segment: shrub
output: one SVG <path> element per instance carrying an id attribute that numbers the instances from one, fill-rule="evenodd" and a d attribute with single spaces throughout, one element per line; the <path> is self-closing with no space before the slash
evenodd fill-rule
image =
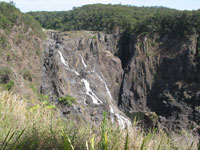
<path id="1" fill-rule="evenodd" d="M 97 39 L 97 36 L 95 35 L 91 38 L 93 39 Z"/>
<path id="2" fill-rule="evenodd" d="M 0 36 L 0 48 L 2 49 L 5 48 L 3 49 L 7 48 L 8 44 L 7 39 L 5 35 L 0 34 L 1 38 Z"/>
<path id="3" fill-rule="evenodd" d="M 6 84 L 5 85 L 5 90 L 6 90 L 10 91 L 14 85 L 14 81 L 10 81 Z"/>
<path id="4" fill-rule="evenodd" d="M 104 115 L 104 119 L 101 126 L 95 126 L 91 127 L 88 123 L 79 121 L 76 125 L 72 121 L 73 118 L 65 119 L 61 119 L 59 112 L 54 109 L 50 109 L 43 105 L 37 100 L 33 103 L 20 97 L 19 95 L 13 95 L 8 92 L 0 92 L 0 115 L 0 149 L 3 150 L 19 149 L 20 150 L 30 150 L 41 149 L 46 150 L 50 149 L 59 150 L 76 150 L 80 149 L 103 150 L 107 149 L 110 150 L 115 150 L 138 149 L 142 150 L 146 149 L 151 150 L 171 149 L 196 150 L 197 148 L 198 139 L 193 136 L 186 133 L 182 133 L 181 135 L 171 134 L 171 137 L 167 136 L 163 131 L 158 131 L 154 132 L 146 133 L 141 129 L 143 128 L 138 127 L 136 122 L 134 122 L 132 127 L 128 131 L 128 136 L 126 130 L 120 130 L 114 125 L 109 122 L 105 117 L 107 115 Z"/>
<path id="5" fill-rule="evenodd" d="M 72 106 L 72 104 L 76 102 L 76 98 L 75 98 L 71 96 L 67 95 L 68 96 L 62 97 L 59 98 L 59 102 L 63 104 L 64 105 Z"/>
<path id="6" fill-rule="evenodd" d="M 38 98 L 40 101 L 49 101 L 49 96 L 48 95 L 40 94 L 39 93 Z"/>
<path id="7" fill-rule="evenodd" d="M 12 70 L 8 67 L 3 67 L 5 68 L 1 68 L 0 71 L 0 83 L 8 83 L 10 79 L 10 77 L 12 74 Z"/>
<path id="8" fill-rule="evenodd" d="M 36 95 L 37 93 L 37 88 L 35 84 L 33 83 L 32 82 L 29 86 Z"/>

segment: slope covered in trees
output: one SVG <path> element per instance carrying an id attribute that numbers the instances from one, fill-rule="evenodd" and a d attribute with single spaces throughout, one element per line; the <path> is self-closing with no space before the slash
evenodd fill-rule
<path id="1" fill-rule="evenodd" d="M 200 11 L 181 11 L 179 12 L 172 12 L 167 14 L 163 13 L 158 13 L 151 17 L 149 17 L 137 24 L 137 27 L 135 27 L 134 32 L 139 33 L 149 34 L 158 33 L 162 36 L 162 35 L 166 35 L 176 37 L 186 37 L 192 34 L 199 33 L 200 33 Z"/>
<path id="2" fill-rule="evenodd" d="M 154 16 L 154 14 L 161 13 L 167 14 L 171 12 L 177 12 L 177 10 L 174 10 L 162 7 L 137 7 L 131 6 L 115 5 L 111 5 L 95 4 L 93 5 L 86 5 L 82 7 L 76 8 L 72 10 L 68 11 L 52 12 L 32 12 L 28 13 L 30 14 L 37 20 L 41 23 L 44 28 L 56 29 L 69 30 L 86 30 L 101 31 L 105 30 L 108 31 L 112 31 L 116 29 L 121 29 L 122 31 L 127 28 L 133 28 L 135 25 L 139 20 L 143 20 L 147 17 L 150 16 Z"/>
<path id="3" fill-rule="evenodd" d="M 95 4 L 93 5 L 86 5 L 69 11 L 51 12 L 30 12 L 29 14 L 33 16 L 36 20 L 40 22 L 44 28 L 62 30 L 66 31 L 71 30 L 85 30 L 114 32 L 118 31 L 123 32 L 123 31 L 134 32 L 138 34 L 144 33 L 143 34 L 159 32 L 161 35 L 166 34 L 180 36 L 184 36 L 188 34 L 192 34 L 200 31 L 200 11 L 180 11 L 172 9 L 161 7 L 140 7 L 117 5 L 111 5 Z"/>

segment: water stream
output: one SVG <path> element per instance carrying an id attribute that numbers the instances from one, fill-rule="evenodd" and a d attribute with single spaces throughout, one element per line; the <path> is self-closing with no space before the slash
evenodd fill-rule
<path id="1" fill-rule="evenodd" d="M 105 87 L 107 93 L 112 100 L 112 98 L 111 93 L 106 83 L 98 73 L 95 74 L 98 76 L 98 77 L 103 83 Z"/>
<path id="2" fill-rule="evenodd" d="M 90 83 L 85 79 L 82 79 L 81 82 L 83 82 L 85 86 L 86 90 L 86 95 L 90 96 L 94 104 L 99 105 L 104 103 L 94 94 L 94 93 L 90 87 Z"/>
<path id="3" fill-rule="evenodd" d="M 125 117 L 115 112 L 111 104 L 110 106 L 110 114 L 111 120 L 114 124 L 114 118 L 116 117 L 118 124 L 121 129 L 125 129 L 127 127 L 131 126 L 131 122 Z M 83 82 L 86 90 L 86 96 L 87 94 L 90 98 L 91 97 L 93 104 L 98 105 L 104 104 L 103 103 L 96 95 L 92 90 L 90 86 L 90 85 L 89 81 L 85 79 L 81 79 L 81 82 Z M 100 80 L 104 85 L 106 91 L 110 99 L 110 103 L 112 104 L 111 100 L 113 100 L 111 93 L 106 83 L 100 75 L 94 70 L 90 73 L 95 73 Z M 81 75 L 78 72 L 71 68 L 70 67 L 68 63 L 63 56 L 60 50 L 58 50 L 58 52 L 60 56 L 61 61 L 70 71 L 74 73 L 78 76 Z M 81 54 L 79 54 L 81 58 L 82 63 L 85 69 L 87 68 L 87 66 Z"/>
<path id="4" fill-rule="evenodd" d="M 58 50 L 58 51 L 60 55 L 61 61 L 70 71 L 74 73 L 78 76 L 80 75 L 78 72 L 73 69 L 70 68 L 68 63 L 64 58 L 60 50 Z"/>
<path id="5" fill-rule="evenodd" d="M 87 66 L 81 54 L 79 54 L 81 58 L 82 63 L 85 69 L 87 68 Z"/>

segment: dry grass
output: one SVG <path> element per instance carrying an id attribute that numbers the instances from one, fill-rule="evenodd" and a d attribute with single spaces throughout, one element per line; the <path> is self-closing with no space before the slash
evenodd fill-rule
<path id="1" fill-rule="evenodd" d="M 15 149 L 20 150 L 74 150 L 72 149 L 79 150 L 97 150 L 123 150 L 169 150 L 173 149 L 178 150 L 197 150 L 197 139 L 185 132 L 181 135 L 172 135 L 171 138 L 161 131 L 153 131 L 146 134 L 142 129 L 138 127 L 136 122 L 133 123 L 133 127 L 127 131 L 126 130 L 122 131 L 117 128 L 116 126 L 111 124 L 105 119 L 102 123 L 101 127 L 93 127 L 87 124 L 81 123 L 77 125 L 73 124 L 73 122 L 69 120 L 65 120 L 61 119 L 59 112 L 55 109 L 45 105 L 45 104 L 38 101 L 31 100 L 27 101 L 19 96 L 11 93 L 5 92 L 1 92 L 0 95 L 0 150 L 11 149 L 11 146 L 15 144 L 16 145 Z M 3 142 L 8 134 L 10 132 L 15 132 L 14 136 L 12 137 L 10 141 Z M 18 136 L 25 128 L 25 130 L 20 138 Z M 5 147 L 5 142 L 7 146 Z M 1 148 L 4 146 L 5 148 Z"/>

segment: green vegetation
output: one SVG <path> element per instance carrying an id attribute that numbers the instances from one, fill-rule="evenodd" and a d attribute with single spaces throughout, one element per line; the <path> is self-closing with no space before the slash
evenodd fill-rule
<path id="1" fill-rule="evenodd" d="M 200 34 L 199 37 L 197 39 L 197 56 L 200 57 Z"/>
<path id="2" fill-rule="evenodd" d="M 11 77 L 13 73 L 10 67 L 4 67 L 0 69 L 0 80 L 1 88 L 2 86 L 4 90 L 9 90 L 7 91 L 11 90 L 14 85 L 14 81 L 11 80 Z"/>
<path id="3" fill-rule="evenodd" d="M 10 81 L 4 85 L 4 89 L 10 91 L 14 85 L 14 81 Z"/>
<path id="4" fill-rule="evenodd" d="M 49 100 L 49 96 L 48 95 L 40 94 L 39 93 L 39 97 L 38 95 L 40 101 L 48 101 Z"/>
<path id="5" fill-rule="evenodd" d="M 179 11 L 179 12 L 161 13 L 161 12 L 151 17 L 149 17 L 144 20 L 139 22 L 135 28 L 134 31 L 136 34 L 142 34 L 140 33 L 152 35 L 156 33 L 159 33 L 160 37 L 165 36 L 176 38 L 178 37 L 179 38 L 187 37 L 193 34 L 200 33 L 200 11 Z"/>
<path id="6" fill-rule="evenodd" d="M 91 38 L 93 39 L 97 39 L 97 36 L 95 35 Z"/>
<path id="7" fill-rule="evenodd" d="M 30 86 L 34 93 L 38 94 L 38 99 L 28 101 L 17 95 L 13 95 L 7 92 L 0 92 L 0 150 L 31 150 L 38 149 L 47 150 L 51 149 L 58 150 L 74 150 L 78 149 L 105 150 L 123 150 L 134 149 L 138 150 L 181 149 L 197 149 L 198 140 L 187 132 L 184 132 L 180 135 L 174 134 L 168 135 L 161 130 L 154 129 L 148 133 L 138 126 L 136 121 L 128 130 L 121 130 L 116 123 L 111 123 L 107 118 L 106 113 L 100 126 L 94 126 L 88 123 L 79 121 L 79 124 L 73 122 L 69 114 L 69 119 L 62 118 L 54 105 L 49 102 L 49 96 L 45 95 L 39 94 L 35 85 L 31 83 Z M 157 33 L 161 37 L 167 36 L 180 37 L 186 37 L 192 34 L 200 34 L 200 11 L 181 11 L 160 7 L 139 7 L 116 5 L 104 5 L 100 4 L 92 5 L 88 5 L 68 11 L 56 12 L 30 12 L 29 15 L 22 13 L 13 5 L 2 2 L 0 4 L 0 28 L 5 33 L 0 33 L 0 50 L 8 47 L 8 35 L 15 26 L 23 26 L 23 33 L 31 33 L 42 37 L 42 31 L 38 22 L 33 19 L 30 15 L 40 22 L 44 28 L 68 31 L 71 30 L 87 30 L 125 33 L 127 37 L 132 33 L 143 36 L 152 36 Z M 11 80 L 13 72 L 10 67 L 5 67 L 0 70 L 0 83 L 5 90 L 11 90 L 15 83 Z M 69 107 L 77 101 L 73 96 L 67 96 L 58 98 L 60 103 Z M 25 70 L 22 75 L 25 80 L 32 81 L 32 75 L 29 70 Z M 18 44 L 26 38 L 24 34 L 16 37 Z M 150 114 L 149 118 L 153 121 L 159 119 L 155 114 Z M 200 37 L 197 45 L 198 55 L 200 55 Z M 11 60 L 9 52 L 7 55 L 7 60 Z M 39 48 L 35 53 L 40 56 Z M 93 36 L 92 39 L 97 39 L 97 36 Z M 147 56 L 151 55 L 149 52 Z"/>
<path id="8" fill-rule="evenodd" d="M 128 130 L 120 130 L 117 125 L 109 122 L 105 114 L 101 126 L 92 126 L 87 123 L 79 121 L 79 123 L 73 123 L 71 119 L 66 120 L 61 118 L 59 112 L 55 109 L 51 109 L 37 100 L 33 101 L 28 101 L 17 95 L 13 95 L 7 92 L 0 92 L 0 113 L 0 124 L 0 150 L 34 150 L 38 149 L 47 150 L 86 150 L 124 150 L 131 149 L 140 150 L 160 150 L 164 149 L 175 150 L 179 149 L 188 150 L 196 150 L 197 148 L 198 139 L 185 132 L 180 135 L 173 134 L 169 136 L 162 131 L 154 130 L 146 134 L 140 127 L 138 127 L 136 121 Z"/>
<path id="9" fill-rule="evenodd" d="M 68 95 L 64 97 L 60 97 L 59 100 L 59 102 L 64 105 L 71 106 L 72 106 L 73 103 L 76 103 L 76 98 L 73 97 L 69 95 Z"/>
<path id="10" fill-rule="evenodd" d="M 28 30 L 32 29 L 32 33 L 37 35 L 39 36 L 43 36 L 43 33 L 42 33 L 40 24 L 34 19 L 30 15 L 21 13 L 19 9 L 18 9 L 13 5 L 8 3 L 2 2 L 0 2 L 0 28 L 9 33 L 14 26 L 15 25 L 20 26 L 18 25 L 23 25 L 24 27 L 24 33 L 29 32 L 31 32 Z"/>
<path id="11" fill-rule="evenodd" d="M 4 49 L 7 49 L 8 45 L 7 38 L 5 35 L 0 33 L 0 51 Z"/>
<path id="12" fill-rule="evenodd" d="M 10 67 L 4 67 L 0 69 L 0 83 L 8 83 L 13 72 L 12 71 Z"/>
<path id="13" fill-rule="evenodd" d="M 144 36 L 147 35 L 153 35 L 157 32 L 162 38 L 162 36 L 185 37 L 195 33 L 200 33 L 200 10 L 196 11 L 180 11 L 172 9 L 161 7 L 140 7 L 117 5 L 111 5 L 96 4 L 92 5 L 87 5 L 80 7 L 74 9 L 69 11 L 51 12 L 30 12 L 29 14 L 33 16 L 37 21 L 39 21 L 44 28 L 62 30 L 66 31 L 73 30 L 83 30 L 100 31 L 128 33 L 133 33 Z"/>
<path id="14" fill-rule="evenodd" d="M 152 16 L 157 13 L 160 12 L 165 13 L 172 12 L 176 12 L 176 10 L 174 10 L 162 7 L 137 7 L 131 6 L 115 5 L 111 5 L 95 4 L 93 5 L 86 5 L 82 7 L 76 8 L 70 11 L 52 12 L 30 12 L 29 14 L 33 16 L 37 21 L 39 21 L 44 28 L 53 29 L 60 29 L 65 31 L 74 30 L 82 30 L 101 31 L 114 32 L 120 30 L 118 31 L 123 31 L 128 28 L 134 28 L 135 24 L 140 20 L 142 20 L 148 16 Z"/>

